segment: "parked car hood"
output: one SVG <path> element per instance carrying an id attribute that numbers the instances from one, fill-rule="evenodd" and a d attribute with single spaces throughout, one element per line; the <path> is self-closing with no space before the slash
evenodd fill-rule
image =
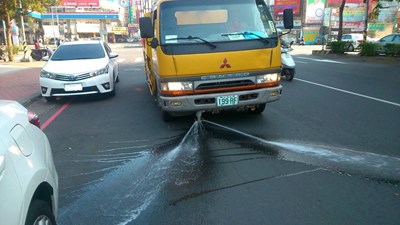
<path id="1" fill-rule="evenodd" d="M 70 74 L 79 74 L 93 71 L 102 69 L 103 68 L 108 64 L 109 60 L 106 58 L 101 58 L 99 59 L 89 59 L 71 60 L 57 61 L 53 61 L 51 60 L 47 62 L 43 68 L 43 70 L 44 70 L 51 73 Z"/>

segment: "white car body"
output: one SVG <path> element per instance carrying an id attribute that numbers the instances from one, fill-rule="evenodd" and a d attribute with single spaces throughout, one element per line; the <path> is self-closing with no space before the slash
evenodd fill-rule
<path id="1" fill-rule="evenodd" d="M 363 34 L 355 33 L 350 33 L 348 34 L 343 34 L 342 38 L 342 42 L 343 41 L 349 42 L 349 45 L 346 46 L 346 49 L 349 51 L 354 51 L 354 50 L 359 48 L 359 44 L 363 42 Z"/>
<path id="2" fill-rule="evenodd" d="M 400 44 L 400 34 L 389 34 L 379 39 L 375 42 L 374 43 L 379 46 L 377 50 L 379 54 L 386 54 L 385 49 L 385 45 L 388 44 Z"/>
<path id="3" fill-rule="evenodd" d="M 45 134 L 36 126 L 29 122 L 27 109 L 15 101 L 0 100 L 0 223 L 10 225 L 21 225 L 25 224 L 29 209 L 32 202 L 39 200 L 47 202 L 55 218 L 57 214 L 58 200 L 58 176 L 54 164 L 50 144 Z"/>
<path id="4" fill-rule="evenodd" d="M 106 93 L 115 94 L 115 84 L 119 79 L 119 74 L 118 63 L 116 60 L 117 54 L 113 53 L 107 43 L 100 41 L 78 41 L 74 42 L 67 42 L 57 48 L 57 49 L 42 69 L 40 77 L 41 95 L 49 100 L 55 97 L 61 96 L 82 95 L 102 93 Z M 62 52 L 67 48 L 73 48 L 78 46 L 79 49 L 83 49 L 89 45 L 101 45 L 104 52 L 104 56 L 100 58 L 80 58 L 84 54 L 81 52 L 76 52 L 76 58 L 65 60 L 57 60 L 57 57 L 63 57 Z"/>

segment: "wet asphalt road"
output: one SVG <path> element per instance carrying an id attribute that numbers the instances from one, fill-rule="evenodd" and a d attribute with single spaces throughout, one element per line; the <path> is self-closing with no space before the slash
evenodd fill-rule
<path id="1" fill-rule="evenodd" d="M 60 180 L 60 203 L 58 221 L 60 225 L 79 224 L 311 224 L 397 224 L 400 219 L 400 139 L 400 92 L 399 65 L 336 59 L 329 58 L 334 62 L 320 61 L 321 56 L 295 55 L 298 71 L 293 82 L 283 82 L 284 94 L 281 100 L 270 104 L 262 115 L 252 115 L 241 112 L 232 112 L 215 115 L 205 114 L 203 123 L 196 123 L 193 116 L 180 118 L 170 124 L 162 122 L 160 111 L 147 90 L 140 48 L 132 45 L 113 46 L 120 55 L 121 81 L 118 85 L 117 94 L 114 98 L 92 97 L 66 98 L 50 104 L 41 98 L 28 107 L 39 113 L 42 121 L 46 121 L 63 106 L 67 107 L 45 130 L 52 145 L 54 157 Z"/>

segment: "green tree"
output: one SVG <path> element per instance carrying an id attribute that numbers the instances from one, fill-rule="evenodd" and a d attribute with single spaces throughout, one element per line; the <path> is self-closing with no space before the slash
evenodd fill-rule
<path id="1" fill-rule="evenodd" d="M 28 14 L 28 12 L 32 11 L 45 12 L 46 8 L 52 5 L 58 5 L 60 0 L 0 0 L 0 20 L 4 20 L 6 24 L 6 36 L 7 34 L 6 43 L 8 47 L 8 53 L 9 61 L 14 61 L 14 54 L 12 50 L 13 46 L 11 36 L 11 25 L 12 19 L 16 19 L 16 21 L 20 21 L 19 16 Z M 22 6 L 20 9 L 20 1 Z"/>

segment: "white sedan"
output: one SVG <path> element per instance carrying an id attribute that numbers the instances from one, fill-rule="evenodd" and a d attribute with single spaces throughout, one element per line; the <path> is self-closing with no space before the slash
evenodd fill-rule
<path id="1" fill-rule="evenodd" d="M 50 58 L 44 58 L 47 62 L 41 70 L 40 78 L 41 94 L 49 101 L 61 96 L 82 95 L 104 93 L 112 96 L 115 95 L 115 83 L 119 81 L 119 76 L 118 63 L 116 59 L 118 55 L 112 52 L 108 44 L 102 41 L 78 41 L 74 42 L 66 42 L 59 46 Z"/>
<path id="2" fill-rule="evenodd" d="M 38 116 L 31 112 L 15 101 L 0 100 L 0 219 L 0 223 L 10 225 L 34 225 L 45 224 L 50 225 L 56 223 L 56 219 L 58 203 L 58 176 L 54 164 L 50 145 L 46 136 L 40 129 L 40 122 Z"/>

